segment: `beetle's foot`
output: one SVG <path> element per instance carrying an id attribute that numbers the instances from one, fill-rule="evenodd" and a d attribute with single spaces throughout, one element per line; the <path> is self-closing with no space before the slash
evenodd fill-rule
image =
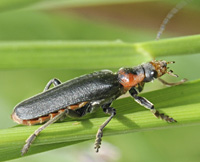
<path id="1" fill-rule="evenodd" d="M 27 142 L 23 147 L 21 151 L 21 156 L 22 156 L 26 153 L 27 153 L 28 150 L 30 146 Z"/>
<path id="2" fill-rule="evenodd" d="M 96 135 L 95 145 L 94 150 L 95 148 L 97 153 L 98 152 L 100 148 L 102 139 L 101 139 L 103 135 L 103 131 L 100 129 L 99 129 Z"/>
<path id="3" fill-rule="evenodd" d="M 176 120 L 172 118 L 167 115 L 163 114 L 165 113 L 160 113 L 160 112 L 154 109 L 150 111 L 158 118 L 162 118 L 161 119 L 166 121 L 170 123 L 174 122 L 178 122 Z"/>
<path id="4" fill-rule="evenodd" d="M 21 151 L 21 153 L 22 157 L 25 153 L 27 153 L 28 150 L 31 144 L 35 139 L 36 138 L 36 134 L 35 133 L 31 135 L 26 141 L 26 143 L 23 147 Z"/>

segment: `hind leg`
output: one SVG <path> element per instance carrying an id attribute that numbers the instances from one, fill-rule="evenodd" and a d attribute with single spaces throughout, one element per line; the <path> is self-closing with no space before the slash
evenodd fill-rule
<path id="1" fill-rule="evenodd" d="M 48 126 L 53 123 L 59 120 L 62 120 L 67 117 L 75 118 L 79 118 L 83 116 L 87 113 L 87 111 L 90 106 L 90 104 L 85 102 L 84 102 L 77 105 L 72 105 L 67 107 L 66 109 L 58 111 L 58 114 L 48 121 L 43 125 L 36 130 L 35 131 L 34 133 L 30 135 L 28 139 L 26 140 L 26 144 L 24 145 L 22 150 L 21 151 L 23 156 L 26 152 L 27 152 L 29 148 L 32 143 L 40 133 L 43 130 Z M 77 109 L 76 111 L 72 109 L 70 109 L 70 108 L 74 107 L 73 108 L 77 107 Z M 79 107 L 82 106 L 84 107 Z"/>
<path id="2" fill-rule="evenodd" d="M 26 141 L 26 144 L 24 145 L 22 150 L 21 151 L 23 156 L 26 152 L 27 152 L 29 148 L 33 141 L 34 141 L 41 131 L 45 129 L 46 127 L 60 119 L 61 117 L 67 113 L 68 113 L 68 109 L 64 109 L 66 110 L 57 115 L 53 118 L 40 127 L 30 136 L 29 137 Z"/>

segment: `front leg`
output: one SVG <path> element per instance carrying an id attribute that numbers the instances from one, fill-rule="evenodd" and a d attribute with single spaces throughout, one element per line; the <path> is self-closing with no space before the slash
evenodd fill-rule
<path id="1" fill-rule="evenodd" d="M 167 86 L 173 86 L 182 84 L 188 80 L 185 78 L 178 82 L 171 83 L 167 82 L 164 80 L 160 78 L 157 79 L 162 83 Z"/>
<path id="2" fill-rule="evenodd" d="M 150 110 L 157 118 L 161 117 L 160 118 L 168 122 L 175 122 L 177 121 L 172 118 L 162 113 L 161 113 L 155 109 L 153 104 L 145 98 L 143 97 L 137 96 L 138 93 L 137 92 L 134 87 L 130 89 L 129 92 L 131 95 L 135 100 L 135 101 L 144 107 L 148 109 L 150 109 Z"/>

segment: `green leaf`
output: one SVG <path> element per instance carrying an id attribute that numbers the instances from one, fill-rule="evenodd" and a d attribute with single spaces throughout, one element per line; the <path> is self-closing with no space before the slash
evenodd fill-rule
<path id="1" fill-rule="evenodd" d="M 139 105 L 135 102 L 130 97 L 121 99 L 115 101 L 113 107 L 115 107 L 117 111 L 117 114 L 104 130 L 104 136 L 111 135 L 122 134 L 132 132 L 145 131 L 155 129 L 160 129 L 172 127 L 178 127 L 188 125 L 200 124 L 200 99 L 199 101 L 200 95 L 199 91 L 200 87 L 200 80 L 199 80 L 177 86 L 146 93 L 142 95 L 154 103 L 156 109 L 160 111 L 165 113 L 174 118 L 179 122 L 175 123 L 167 123 L 164 121 L 156 119 L 150 112 Z M 48 150 L 69 145 L 78 143 L 86 140 L 95 139 L 95 135 L 99 127 L 108 117 L 100 109 L 98 112 L 87 116 L 82 119 L 78 120 L 70 120 L 66 122 L 56 123 L 53 124 L 44 130 L 33 143 L 29 151 L 26 155 L 29 155 Z M 40 126 L 18 126 L 12 128 L 0 130 L 0 160 L 3 161 L 21 157 L 20 152 L 21 149 L 24 144 L 27 137 L 36 130 Z"/>
<path id="2" fill-rule="evenodd" d="M 15 1 L 11 0 L 1 0 L 0 3 L 0 10 L 1 12 L 7 10 L 19 8 L 22 8 L 29 5 L 37 2 L 41 0 L 27 0 L 29 1 L 25 0 L 13 0 Z"/>
<path id="3" fill-rule="evenodd" d="M 31 8 L 36 9 L 50 9 L 54 8 L 52 9 L 63 7 L 63 6 L 68 7 L 78 7 L 83 6 L 100 5 L 106 5 L 115 4 L 119 4 L 138 2 L 143 2 L 154 1 L 152 0 L 109 0 L 111 1 L 103 0 L 75 0 L 71 1 L 61 0 L 54 0 L 48 1 L 44 0 L 39 3 L 32 6 Z"/>
<path id="4" fill-rule="evenodd" d="M 31 8 L 36 9 L 52 9 L 59 8 L 64 6 L 65 7 L 80 7 L 85 6 L 102 5 L 110 5 L 115 4 L 138 3 L 150 2 L 154 0 L 108 0 L 75 0 L 71 1 L 63 0 L 53 0 L 49 1 L 45 0 L 40 0 L 42 1 L 32 6 L 31 7 Z M 165 3 L 171 3 L 175 5 L 176 4 L 180 2 L 181 1 L 175 0 L 165 0 Z M 199 4 L 198 0 L 193 2 L 195 3 L 192 5 L 197 7 Z M 160 1 L 162 0 L 158 0 L 156 1 Z"/>
<path id="5" fill-rule="evenodd" d="M 126 66 L 131 66 L 139 64 L 151 60 L 155 57 L 162 56 L 168 56 L 194 54 L 200 53 L 200 35 L 193 36 L 155 41 L 134 44 L 117 41 L 113 42 L 102 42 L 104 41 L 96 42 L 77 42 L 55 41 L 41 42 L 43 41 L 16 42 L 0 42 L 0 53 L 4 53 L 1 56 L 1 60 L 0 69 L 25 68 L 56 68 L 79 69 L 81 68 L 88 69 L 115 68 Z"/>
<path id="6" fill-rule="evenodd" d="M 183 55 L 196 54 L 200 54 L 200 35 L 193 35 L 195 36 L 190 36 L 177 38 L 173 38 L 156 41 L 154 41 L 143 43 L 139 43 L 135 45 L 145 53 L 146 53 L 154 57 L 163 56 L 168 56 Z"/>

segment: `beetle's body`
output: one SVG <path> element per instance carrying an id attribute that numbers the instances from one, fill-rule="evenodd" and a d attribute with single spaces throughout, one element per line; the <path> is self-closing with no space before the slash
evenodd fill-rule
<path id="1" fill-rule="evenodd" d="M 175 76 L 171 71 L 167 71 L 167 64 L 173 63 L 175 62 L 157 61 L 152 61 L 135 67 L 127 68 L 121 68 L 118 73 L 114 73 L 108 70 L 104 70 L 79 77 L 66 82 L 62 83 L 57 79 L 50 80 L 45 88 L 43 92 L 20 103 L 16 106 L 14 110 L 12 115 L 12 119 L 16 122 L 20 124 L 28 125 L 32 125 L 47 122 L 35 131 L 27 140 L 22 150 L 22 155 L 28 151 L 28 149 L 33 141 L 40 132 L 50 124 L 62 119 L 66 117 L 81 117 L 88 113 L 92 113 L 95 109 L 101 107 L 105 113 L 110 114 L 110 117 L 102 124 L 97 133 L 96 138 L 95 148 L 98 153 L 101 143 L 101 139 L 103 135 L 103 129 L 110 121 L 116 113 L 115 109 L 111 107 L 112 102 L 120 96 L 128 91 L 135 100 L 137 102 L 141 105 L 150 110 L 156 117 L 160 117 L 168 122 L 177 122 L 172 118 L 166 115 L 161 114 L 155 109 L 153 104 L 149 101 L 143 97 L 138 96 L 139 92 L 143 91 L 144 84 L 153 80 L 160 77 L 166 73 Z M 183 83 L 185 81 L 180 81 L 182 82 L 170 85 L 175 85 Z M 53 83 L 55 87 L 50 89 L 50 87 Z M 160 79 L 164 84 L 169 84 L 165 82 Z"/>
<path id="2" fill-rule="evenodd" d="M 110 117 L 102 124 L 97 133 L 95 147 L 98 153 L 101 143 L 101 139 L 103 135 L 103 129 L 110 121 L 116 113 L 115 109 L 111 107 L 112 102 L 120 96 L 128 91 L 135 100 L 137 102 L 141 105 L 150 110 L 156 117 L 160 117 L 168 122 L 177 122 L 172 118 L 166 115 L 161 114 L 155 109 L 153 104 L 149 101 L 143 97 L 138 96 L 139 92 L 143 91 L 144 84 L 153 80 L 160 77 L 166 73 L 175 76 L 171 71 L 167 71 L 167 64 L 173 63 L 175 62 L 157 61 L 152 61 L 135 67 L 127 68 L 121 68 L 118 73 L 114 73 L 108 70 L 104 70 L 79 77 L 66 82 L 62 83 L 57 79 L 53 79 L 48 83 L 43 92 L 20 103 L 16 106 L 14 110 L 12 115 L 12 119 L 16 122 L 20 124 L 28 125 L 32 125 L 47 122 L 38 129 L 28 138 L 24 147 L 22 150 L 22 155 L 28 151 L 28 149 L 33 141 L 40 132 L 49 125 L 68 116 L 69 117 L 81 117 L 88 113 L 92 113 L 95 109 L 101 107 L 105 113 L 110 114 Z M 180 81 L 182 82 L 170 85 L 175 85 L 183 83 L 185 81 Z M 55 87 L 50 89 L 50 87 L 53 83 Z M 164 84 L 169 84 L 165 82 L 160 79 Z"/>
<path id="3" fill-rule="evenodd" d="M 70 80 L 43 92 L 20 103 L 16 106 L 12 115 L 13 120 L 20 124 L 29 125 L 33 125 L 38 123 L 42 123 L 50 119 L 51 117 L 48 118 L 47 115 L 52 116 L 51 113 L 57 113 L 59 110 L 69 108 L 67 109 L 72 109 L 75 111 L 79 111 L 80 107 L 79 106 L 72 108 L 70 106 L 78 105 L 82 103 L 90 104 L 90 110 L 84 109 L 86 110 L 79 115 L 81 116 L 85 115 L 88 111 L 89 113 L 93 112 L 93 108 L 109 104 L 114 100 L 126 92 L 131 88 L 142 82 L 146 78 L 150 78 L 150 82 L 153 78 L 153 76 L 149 76 L 145 77 L 145 73 L 148 74 L 148 70 L 153 68 L 152 64 L 148 63 L 131 68 L 121 68 L 118 73 L 114 73 L 109 70 L 104 70 L 96 72 L 86 75 Z M 39 117 L 45 117 L 45 120 L 43 120 Z M 30 120 L 31 122 L 26 122 Z"/>
<path id="4" fill-rule="evenodd" d="M 106 101 L 110 103 L 123 93 L 123 86 L 119 83 L 117 78 L 118 76 L 110 71 L 106 70 L 101 70 L 103 71 L 96 72 L 76 78 L 61 84 L 26 100 L 20 103 L 15 107 L 14 112 L 14 116 L 21 119 L 17 121 L 21 124 L 23 124 L 22 120 L 28 120 L 38 118 L 60 110 L 66 108 L 71 105 L 75 105 L 83 102 L 87 102 L 91 104 L 94 102 L 101 104 L 99 105 L 106 104 Z"/>

